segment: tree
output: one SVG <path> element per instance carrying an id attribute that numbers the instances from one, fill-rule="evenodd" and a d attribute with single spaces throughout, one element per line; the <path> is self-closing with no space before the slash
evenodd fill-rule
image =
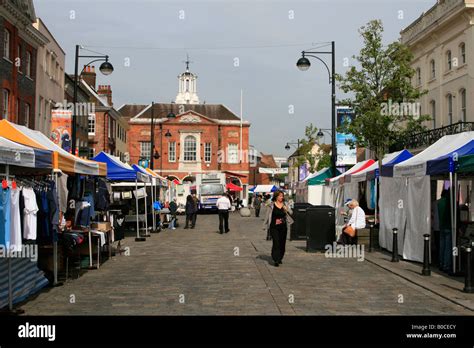
<path id="1" fill-rule="evenodd" d="M 331 167 L 331 145 L 321 144 L 317 153 L 313 153 L 314 145 L 318 143 L 318 139 L 317 134 L 319 129 L 311 124 L 305 128 L 305 133 L 306 139 L 302 139 L 300 142 L 300 146 L 297 153 L 298 155 L 295 162 L 294 167 L 298 168 L 306 163 L 309 165 L 309 171 L 313 173 L 327 167 Z"/>
<path id="2" fill-rule="evenodd" d="M 356 139 L 348 145 L 367 148 L 374 152 L 381 167 L 381 161 L 390 146 L 413 133 L 425 130 L 423 122 L 430 119 L 428 116 L 420 114 L 419 98 L 425 93 L 412 85 L 411 80 L 415 74 L 415 70 L 410 65 L 413 56 L 408 47 L 397 41 L 384 46 L 382 41 L 383 26 L 381 20 L 372 20 L 367 25 L 360 28 L 359 32 L 363 39 L 364 45 L 358 56 L 352 56 L 358 63 L 358 67 L 353 66 L 346 72 L 345 76 L 335 75 L 344 93 L 352 93 L 354 97 L 340 102 L 353 107 L 356 117 L 352 122 L 343 124 L 337 131 L 353 134 Z"/>

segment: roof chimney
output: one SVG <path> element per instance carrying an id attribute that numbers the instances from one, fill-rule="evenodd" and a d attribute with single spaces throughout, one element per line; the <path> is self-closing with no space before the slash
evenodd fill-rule
<path id="1" fill-rule="evenodd" d="M 113 106 L 112 97 L 112 93 L 111 86 L 109 85 L 99 85 L 97 91 L 98 94 L 101 99 L 106 101 L 109 106 Z"/>
<path id="2" fill-rule="evenodd" d="M 94 89 L 95 89 L 96 83 L 96 77 L 95 66 L 93 66 L 85 65 L 82 73 L 81 76 L 88 85 Z"/>

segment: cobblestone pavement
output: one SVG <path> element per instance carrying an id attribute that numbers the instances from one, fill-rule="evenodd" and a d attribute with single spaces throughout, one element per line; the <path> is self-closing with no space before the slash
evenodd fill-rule
<path id="1" fill-rule="evenodd" d="M 99 270 L 91 270 L 78 279 L 68 281 L 64 286 L 47 289 L 37 297 L 22 306 L 27 315 L 298 315 L 371 315 L 379 314 L 400 315 L 472 315 L 472 312 L 365 261 L 359 262 L 355 259 L 327 259 L 323 253 L 306 253 L 302 241 L 287 241 L 287 253 L 280 268 L 273 267 L 269 258 L 271 242 L 266 241 L 261 218 L 243 218 L 234 212 L 230 218 L 230 234 L 217 234 L 217 215 L 198 215 L 196 229 L 166 230 L 158 234 L 154 234 L 144 242 L 135 242 L 132 237 L 126 238 L 124 245 L 130 247 L 130 256 L 117 256 L 104 263 Z"/>

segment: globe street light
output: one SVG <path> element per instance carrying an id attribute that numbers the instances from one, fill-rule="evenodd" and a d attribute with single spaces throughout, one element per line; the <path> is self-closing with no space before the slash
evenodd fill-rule
<path id="1" fill-rule="evenodd" d="M 331 85 L 331 91 L 332 125 L 331 133 L 332 143 L 332 149 L 331 160 L 333 172 L 334 174 L 336 171 L 336 161 L 337 157 L 336 138 L 336 105 L 335 74 L 335 43 L 333 40 L 331 43 L 331 51 L 302 51 L 302 57 L 298 59 L 296 65 L 299 70 L 304 71 L 308 70 L 311 65 L 310 61 L 305 57 L 311 57 L 316 59 L 322 62 L 326 68 L 328 72 L 329 76 L 329 82 Z M 332 62 L 332 70 L 330 70 L 326 62 L 315 54 L 330 54 Z M 318 132 L 318 137 L 322 133 L 320 129 L 320 132 Z"/>
<path id="2" fill-rule="evenodd" d="M 106 75 L 110 75 L 114 70 L 113 65 L 108 61 L 109 57 L 108 55 L 104 55 L 99 53 L 101 55 L 80 55 L 80 49 L 84 49 L 80 45 L 76 45 L 75 56 L 75 67 L 74 82 L 73 103 L 72 126 L 72 154 L 75 155 L 76 153 L 76 137 L 77 129 L 76 125 L 77 121 L 77 106 L 78 82 L 79 75 L 81 75 L 85 68 L 94 62 L 104 61 L 99 68 L 102 74 Z M 95 58 L 87 64 L 81 72 L 81 74 L 78 73 L 79 58 Z"/>

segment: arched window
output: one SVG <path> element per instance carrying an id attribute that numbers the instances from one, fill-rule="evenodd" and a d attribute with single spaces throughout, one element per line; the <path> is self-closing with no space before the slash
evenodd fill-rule
<path id="1" fill-rule="evenodd" d="M 466 107 L 466 91 L 465 89 L 461 89 L 459 93 L 460 94 L 461 104 L 461 112 L 460 119 L 462 122 L 466 122 L 467 118 Z"/>
<path id="2" fill-rule="evenodd" d="M 436 103 L 433 99 L 432 101 L 430 101 L 431 114 L 432 122 L 433 129 L 436 129 Z"/>
<path id="3" fill-rule="evenodd" d="M 430 66 L 431 76 L 432 79 L 436 78 L 436 68 L 435 61 L 433 58 L 430 62 Z"/>
<path id="4" fill-rule="evenodd" d="M 461 60 L 461 64 L 465 64 L 466 62 L 466 55 L 465 44 L 466 43 L 462 42 L 459 47 L 460 57 Z"/>
<path id="5" fill-rule="evenodd" d="M 447 106 L 447 110 L 448 122 L 450 125 L 453 124 L 453 99 L 452 94 L 448 94 L 446 97 Z"/>
<path id="6" fill-rule="evenodd" d="M 421 84 L 421 70 L 422 69 L 418 68 L 416 70 L 417 81 L 417 85 L 420 86 Z"/>
<path id="7" fill-rule="evenodd" d="M 446 54 L 447 69 L 448 71 L 452 70 L 452 54 L 450 50 L 448 50 Z"/>
<path id="8" fill-rule="evenodd" d="M 196 138 L 193 136 L 189 135 L 188 137 L 187 135 L 184 141 L 184 161 L 196 161 L 196 156 L 197 158 L 196 152 L 197 148 L 196 147 Z"/>

